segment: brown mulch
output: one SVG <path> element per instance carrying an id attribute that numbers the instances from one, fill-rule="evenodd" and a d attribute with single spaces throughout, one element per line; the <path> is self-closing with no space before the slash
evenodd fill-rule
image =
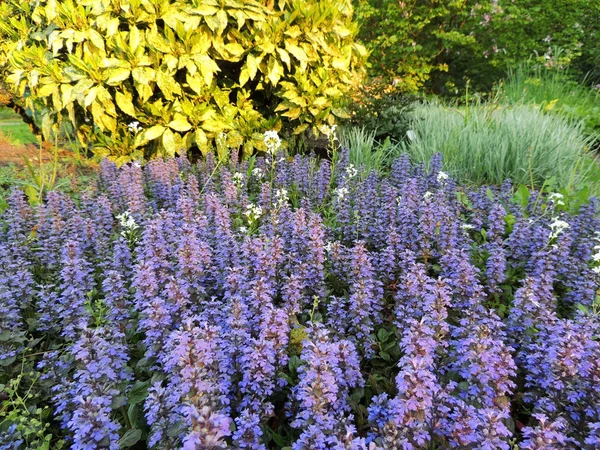
<path id="1" fill-rule="evenodd" d="M 0 139 L 0 166 L 4 166 L 12 164 L 19 166 L 23 166 L 25 163 L 24 157 L 35 163 L 39 163 L 38 159 L 40 155 L 40 149 L 38 145 L 31 144 L 25 145 L 15 145 L 3 139 Z M 44 143 L 42 146 L 42 162 L 52 162 L 54 158 L 50 143 Z M 67 151 L 60 150 L 59 156 Z"/>

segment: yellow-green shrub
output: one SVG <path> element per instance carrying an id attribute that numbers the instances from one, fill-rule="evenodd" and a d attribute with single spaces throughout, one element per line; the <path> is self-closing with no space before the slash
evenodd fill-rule
<path id="1" fill-rule="evenodd" d="M 350 0 L 307 1 L 303 0 L 258 1 L 216 0 L 37 0 L 23 6 L 21 0 L 9 0 L 0 7 L 0 19 L 11 88 L 41 113 L 44 135 L 49 136 L 65 124 L 83 144 L 93 142 L 95 152 L 124 162 L 141 157 L 172 155 L 195 145 L 204 153 L 211 149 L 216 138 L 225 132 L 229 148 L 240 147 L 245 155 L 262 148 L 262 130 L 283 127 L 296 135 L 317 128 L 345 115 L 337 102 L 361 75 L 366 50 L 353 41 L 357 31 Z M 27 33 L 9 33 L 16 25 L 7 14 L 28 26 Z M 139 121 L 141 132 L 128 125 Z"/>

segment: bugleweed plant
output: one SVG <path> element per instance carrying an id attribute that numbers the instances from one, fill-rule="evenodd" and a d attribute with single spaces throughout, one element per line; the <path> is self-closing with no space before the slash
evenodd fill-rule
<path id="1" fill-rule="evenodd" d="M 447 107 L 439 104 L 424 105 L 416 108 L 404 148 L 414 161 L 427 164 L 431 157 L 438 152 L 443 154 L 446 170 L 460 182 L 474 185 L 501 184 L 507 178 L 518 184 L 525 184 L 539 188 L 549 179 L 562 188 L 574 189 L 590 183 L 597 193 L 599 185 L 594 177 L 595 165 L 588 153 L 594 139 L 585 134 L 583 123 L 574 123 L 568 118 L 547 114 L 533 106 L 521 105 L 511 107 L 495 103 L 479 102 L 458 108 Z"/>
<path id="2" fill-rule="evenodd" d="M 32 210 L 22 192 L 15 189 L 0 220 L 0 381 L 4 391 L 0 413 L 0 449 L 36 448 L 271 449 L 597 449 L 600 445 L 600 304 L 597 296 L 600 278 L 600 223 L 595 199 L 573 212 L 568 197 L 531 192 L 514 195 L 511 184 L 475 190 L 459 187 L 442 169 L 439 154 L 431 160 L 428 173 L 404 156 L 394 162 L 387 177 L 351 166 L 347 152 L 340 152 L 333 171 L 329 161 L 277 153 L 280 143 L 272 133 L 267 143 L 273 153 L 240 163 L 218 164 L 211 156 L 193 166 L 186 158 L 151 161 L 147 166 L 103 163 L 95 187 L 76 201 L 59 192 L 49 192 L 44 202 Z"/>

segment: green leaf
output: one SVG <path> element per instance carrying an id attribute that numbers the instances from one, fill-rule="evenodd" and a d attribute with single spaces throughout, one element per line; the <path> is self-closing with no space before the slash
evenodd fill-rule
<path id="1" fill-rule="evenodd" d="M 133 406 L 141 402 L 147 398 L 148 394 L 148 388 L 151 384 L 147 381 L 143 382 L 137 380 L 134 385 L 131 389 L 129 393 L 128 404 Z"/>
<path id="2" fill-rule="evenodd" d="M 181 140 L 179 136 L 174 133 L 170 129 L 166 129 L 162 136 L 162 143 L 165 149 L 167 156 L 174 156 L 181 151 Z"/>
<path id="3" fill-rule="evenodd" d="M 531 194 L 530 193 L 529 189 L 524 184 L 520 184 L 516 192 L 512 197 L 512 201 L 516 203 L 525 209 L 527 207 L 529 200 Z"/>
<path id="4" fill-rule="evenodd" d="M 289 370 L 292 371 L 296 370 L 301 364 L 302 362 L 300 358 L 298 356 L 294 355 L 289 358 L 288 363 Z"/>
<path id="5" fill-rule="evenodd" d="M 165 132 L 166 128 L 160 125 L 156 125 L 144 130 L 136 136 L 135 142 L 134 146 L 141 146 L 147 144 L 147 143 L 160 137 Z"/>
<path id="6" fill-rule="evenodd" d="M 192 9 L 190 9 L 190 13 L 205 16 L 210 16 L 216 14 L 216 12 L 220 9 L 216 6 L 214 6 L 206 4 L 206 2 L 198 2 L 198 6 L 197 6 Z"/>
<path id="7" fill-rule="evenodd" d="M 284 438 L 270 428 L 265 428 L 269 431 L 270 437 L 276 442 L 277 446 L 281 447 L 285 446 L 286 442 Z"/>
<path id="8" fill-rule="evenodd" d="M 136 428 L 135 429 L 131 429 L 126 432 L 121 438 L 118 443 L 120 448 L 127 448 L 131 447 L 141 440 L 142 435 L 142 431 Z"/>
<path id="9" fill-rule="evenodd" d="M 123 92 L 116 92 L 116 102 L 118 107 L 125 113 L 132 117 L 136 117 L 136 114 L 131 95 L 127 90 Z"/>
<path id="10" fill-rule="evenodd" d="M 512 231 L 513 227 L 516 222 L 516 218 L 513 214 L 509 214 L 504 217 L 504 218 L 507 228 L 507 232 L 509 233 Z"/>
<path id="11" fill-rule="evenodd" d="M 388 362 L 391 360 L 390 355 L 386 352 L 379 352 L 379 357 Z"/>
<path id="12" fill-rule="evenodd" d="M 104 74 L 105 76 L 105 81 L 107 85 L 113 86 L 117 86 L 130 77 L 131 71 L 126 68 L 115 68 L 113 69 L 107 69 Z"/>
<path id="13" fill-rule="evenodd" d="M 380 328 L 377 333 L 377 337 L 380 342 L 386 342 L 390 335 L 384 328 Z"/>
<path id="14" fill-rule="evenodd" d="M 470 209 L 474 208 L 473 207 L 465 192 L 460 191 L 456 191 L 456 196 L 458 201 L 465 206 Z"/>
<path id="15" fill-rule="evenodd" d="M 150 82 L 155 81 L 156 72 L 152 68 L 146 67 L 137 67 L 132 70 L 132 75 L 135 81 L 143 85 L 148 85 Z"/>
<path id="16" fill-rule="evenodd" d="M 179 120 L 174 120 L 170 122 L 168 126 L 172 129 L 176 131 L 183 132 L 189 131 L 192 127 L 192 126 L 187 120 L 183 119 L 177 119 Z"/>
<path id="17" fill-rule="evenodd" d="M 123 406 L 126 402 L 126 398 L 123 396 L 117 396 L 112 398 L 111 407 L 111 408 L 116 410 L 117 409 Z"/>
<path id="18" fill-rule="evenodd" d="M 276 86 L 279 80 L 283 75 L 283 68 L 278 62 L 276 58 L 270 56 L 268 63 L 268 69 L 267 76 L 272 85 Z"/>
<path id="19" fill-rule="evenodd" d="M 590 315 L 590 311 L 589 310 L 585 305 L 578 303 L 576 306 L 578 310 L 585 314 L 586 315 Z"/>
<path id="20" fill-rule="evenodd" d="M 0 366 L 6 367 L 11 365 L 16 359 L 16 355 L 13 355 L 13 356 L 0 360 Z"/>

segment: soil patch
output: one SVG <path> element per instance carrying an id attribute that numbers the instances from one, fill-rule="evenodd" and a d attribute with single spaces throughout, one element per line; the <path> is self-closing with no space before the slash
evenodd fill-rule
<path id="1" fill-rule="evenodd" d="M 0 138 L 0 166 L 4 166 L 12 164 L 19 166 L 25 165 L 24 157 L 28 158 L 30 161 L 38 163 L 38 159 L 40 155 L 40 149 L 38 145 L 31 144 L 23 145 L 15 145 Z M 51 150 L 51 145 L 44 143 L 42 146 L 42 162 L 52 162 L 54 158 L 53 152 Z M 67 154 L 67 152 L 62 149 L 59 153 L 59 157 Z"/>

